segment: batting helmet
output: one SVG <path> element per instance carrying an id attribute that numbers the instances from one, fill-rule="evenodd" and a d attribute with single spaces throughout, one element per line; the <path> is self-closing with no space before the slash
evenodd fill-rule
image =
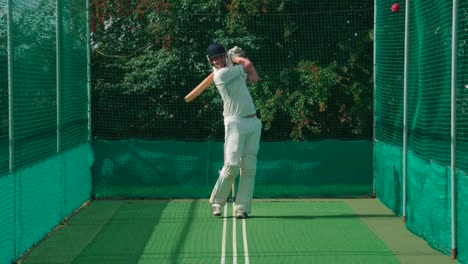
<path id="1" fill-rule="evenodd" d="M 226 52 L 225 48 L 221 45 L 217 43 L 210 44 L 207 50 L 207 56 L 208 58 L 212 58 L 226 53 Z"/>

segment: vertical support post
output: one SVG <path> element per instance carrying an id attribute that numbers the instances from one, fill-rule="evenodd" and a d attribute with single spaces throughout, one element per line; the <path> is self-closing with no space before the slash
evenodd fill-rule
<path id="1" fill-rule="evenodd" d="M 9 139 L 9 173 L 13 175 L 15 168 L 15 141 L 14 132 L 15 128 L 14 119 L 14 94 L 13 89 L 14 85 L 13 66 L 14 61 L 13 34 L 13 0 L 8 0 L 7 5 L 7 38 L 8 82 L 8 95 Z M 20 177 L 14 177 L 14 191 L 14 214 L 13 212 L 14 223 L 13 230 L 14 228 L 13 237 L 13 254 L 16 258 L 19 254 L 17 246 L 18 244 L 17 227 L 18 203 L 17 183 Z"/>
<path id="2" fill-rule="evenodd" d="M 377 7 L 377 3 L 376 5 L 377 0 L 374 0 L 374 14 L 373 29 L 374 33 L 373 52 L 373 116 L 373 138 L 373 162 L 372 166 L 373 170 L 373 176 L 372 195 L 371 193 L 372 198 L 376 198 L 375 187 L 376 178 L 375 180 L 376 173 L 375 171 L 376 155 L 375 151 L 376 141 L 376 131 L 375 133 L 376 121 L 375 113 L 376 105 L 376 52 L 376 34 L 377 36 L 376 27 L 377 12 L 376 11 Z"/>
<path id="3" fill-rule="evenodd" d="M 62 29 L 61 16 L 62 18 L 61 5 L 61 0 L 56 0 L 56 65 L 56 144 L 56 152 L 59 153 L 62 151 L 62 126 L 61 128 L 62 120 L 62 80 Z M 65 218 L 65 196 L 66 188 L 63 170 L 62 169 L 61 178 L 61 202 L 61 219 Z M 64 166 L 63 161 L 63 157 L 60 156 L 62 163 L 61 165 Z"/>
<path id="4" fill-rule="evenodd" d="M 409 38 L 409 24 L 410 4 L 410 0 L 407 0 L 405 8 L 405 21 L 404 54 L 404 74 L 403 109 L 403 141 L 402 180 L 402 209 L 403 221 L 406 221 L 407 215 L 407 155 L 408 145 L 407 147 L 408 139 L 408 128 L 407 124 L 408 114 L 408 106 L 407 108 L 408 100 L 408 60 Z"/>
<path id="5" fill-rule="evenodd" d="M 457 103 L 456 99 L 457 77 L 457 54 L 458 36 L 457 32 L 458 26 L 458 0 L 453 0 L 452 17 L 452 47 L 451 70 L 451 221 L 452 243 L 452 258 L 456 260 L 457 254 L 457 218 L 456 203 L 457 199 L 456 186 L 456 113 Z"/>
<path id="6" fill-rule="evenodd" d="M 13 62 L 14 58 L 13 47 L 13 38 L 12 40 L 13 33 L 12 0 L 8 0 L 7 29 L 7 41 L 8 79 L 8 102 L 9 124 L 9 172 L 13 173 L 15 166 L 15 151 L 14 128 L 14 98 L 13 87 L 14 83 L 13 72 Z"/>
<path id="7" fill-rule="evenodd" d="M 88 141 L 91 142 L 92 138 L 92 124 L 91 120 L 92 116 L 91 111 L 91 102 L 92 98 L 91 91 L 91 54 L 90 47 L 91 49 L 90 30 L 90 1 L 86 1 L 86 32 L 87 46 L 86 50 L 87 56 L 87 82 L 88 102 L 87 100 L 88 106 Z"/>
<path id="8" fill-rule="evenodd" d="M 56 0 L 56 116 L 56 135 L 57 139 L 56 142 L 57 143 L 56 147 L 56 151 L 58 154 L 61 150 L 61 107 L 62 109 L 61 102 L 62 94 L 61 90 L 62 86 L 62 70 L 61 47 L 61 15 L 60 0 Z"/>

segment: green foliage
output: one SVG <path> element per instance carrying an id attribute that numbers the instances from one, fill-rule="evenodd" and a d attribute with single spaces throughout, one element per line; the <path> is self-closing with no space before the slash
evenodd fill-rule
<path id="1" fill-rule="evenodd" d="M 371 136 L 372 118 L 372 34 L 368 32 L 362 36 L 354 47 L 344 45 L 341 50 L 345 59 L 339 65 L 336 61 L 324 66 L 316 61 L 300 61 L 296 67 L 283 69 L 276 85 L 270 78 L 264 78 L 254 91 L 254 95 L 264 123 L 264 138 L 271 139 L 281 137 L 285 138 L 285 130 L 290 131 L 288 138 L 296 140 L 308 140 L 324 138 L 365 138 Z M 276 125 L 283 120 L 289 120 L 288 124 Z"/>
<path id="2" fill-rule="evenodd" d="M 301 140 L 319 136 L 322 137 L 330 134 L 327 130 L 332 126 L 327 118 L 330 114 L 331 108 L 329 100 L 331 99 L 338 89 L 343 89 L 342 78 L 336 72 L 336 63 L 321 68 L 316 62 L 304 61 L 300 61 L 297 67 L 292 69 L 285 69 L 280 73 L 281 79 L 279 86 L 275 93 L 264 102 L 263 100 L 256 100 L 259 107 L 266 130 L 272 129 L 272 123 L 285 118 L 291 122 L 290 135 L 291 139 Z"/>

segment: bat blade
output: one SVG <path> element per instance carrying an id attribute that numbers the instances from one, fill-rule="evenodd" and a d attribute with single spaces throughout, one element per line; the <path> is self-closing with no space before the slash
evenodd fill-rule
<path id="1" fill-rule="evenodd" d="M 196 98 L 205 90 L 210 86 L 213 80 L 214 74 L 213 72 L 210 74 L 198 85 L 188 94 L 184 97 L 185 102 L 188 103 L 195 99 Z"/>

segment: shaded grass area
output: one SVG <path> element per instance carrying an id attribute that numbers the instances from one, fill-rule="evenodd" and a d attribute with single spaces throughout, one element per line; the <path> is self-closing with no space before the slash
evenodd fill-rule
<path id="1" fill-rule="evenodd" d="M 398 257 L 400 263 L 415 264 L 423 263 L 426 264 L 453 264 L 457 262 L 451 259 L 452 258 L 431 247 L 426 241 L 410 232 L 405 226 L 405 224 L 401 218 L 393 214 L 393 212 L 387 208 L 377 199 L 350 199 L 345 201 L 376 236 L 384 242 L 392 251 L 394 255 Z M 371 217 L 373 216 L 381 216 L 379 217 Z"/>
<path id="2" fill-rule="evenodd" d="M 71 218 L 64 225 L 49 236 L 37 247 L 28 253 L 21 263 L 136 263 L 140 256 L 153 230 L 153 226 L 159 221 L 162 212 L 169 201 L 109 201 L 94 201 Z"/>
<path id="3" fill-rule="evenodd" d="M 454 263 L 451 258 L 429 247 L 425 241 L 407 231 L 402 220 L 385 207 L 376 199 L 258 199 L 254 201 L 252 216 L 245 221 L 248 241 L 248 257 L 251 263 L 400 263 Z M 223 219 L 211 216 L 209 204 L 206 200 L 94 200 L 53 232 L 21 259 L 18 263 L 136 263 L 140 264 L 153 263 L 220 263 Z M 242 238 L 241 221 L 232 219 L 232 204 L 228 204 L 226 251 L 226 263 L 233 263 L 233 256 L 238 255 L 238 263 L 245 263 Z M 233 252 L 233 229 L 236 224 L 237 253 Z"/>

